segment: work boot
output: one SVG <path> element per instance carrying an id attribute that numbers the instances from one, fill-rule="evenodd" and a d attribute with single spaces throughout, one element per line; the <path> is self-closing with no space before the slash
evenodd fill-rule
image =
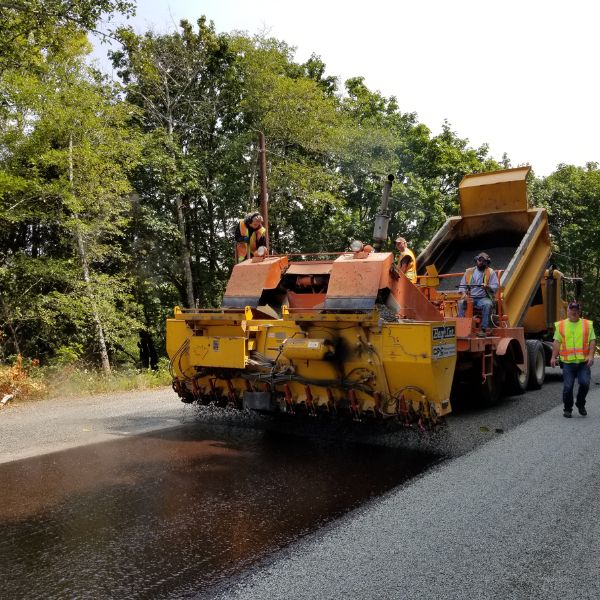
<path id="1" fill-rule="evenodd" d="M 566 408 L 563 412 L 563 416 L 566 418 L 571 418 L 572 416 L 572 411 L 570 410 L 566 410 Z"/>
<path id="2" fill-rule="evenodd" d="M 587 416 L 587 412 L 584 406 L 578 406 L 578 411 L 581 416 Z"/>

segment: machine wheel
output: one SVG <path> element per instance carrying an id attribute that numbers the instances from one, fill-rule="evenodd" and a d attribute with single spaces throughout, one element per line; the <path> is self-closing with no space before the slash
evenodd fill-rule
<path id="1" fill-rule="evenodd" d="M 181 400 L 183 403 L 190 404 L 194 403 L 196 400 L 192 393 L 186 392 L 182 397 L 181 395 Z"/>
<path id="2" fill-rule="evenodd" d="M 521 395 L 526 391 L 528 382 L 527 375 L 520 370 L 517 365 L 512 356 L 507 356 L 504 361 L 506 375 L 505 386 L 505 390 L 508 395 Z"/>
<path id="3" fill-rule="evenodd" d="M 528 388 L 534 390 L 542 388 L 545 378 L 545 354 L 543 346 L 539 340 L 526 340 L 529 376 L 528 381 Z"/>

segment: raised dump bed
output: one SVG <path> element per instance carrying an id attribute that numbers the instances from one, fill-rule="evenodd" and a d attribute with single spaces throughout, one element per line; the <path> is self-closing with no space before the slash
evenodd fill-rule
<path id="1" fill-rule="evenodd" d="M 466 390 L 489 402 L 494 401 L 503 392 L 522 393 L 527 386 L 540 387 L 544 378 L 544 366 L 549 353 L 541 340 L 548 334 L 562 307 L 559 292 L 561 274 L 548 268 L 551 246 L 546 209 L 528 208 L 526 180 L 530 166 L 496 172 L 466 175 L 459 186 L 460 216 L 449 218 L 416 260 L 421 282 L 429 287 L 429 297 L 445 316 L 456 320 L 458 356 L 455 389 Z M 459 283 L 466 269 L 475 266 L 475 258 L 482 251 L 490 255 L 493 268 L 499 276 L 500 286 L 495 296 L 494 314 L 489 331 L 480 328 L 480 318 L 467 298 L 465 317 L 458 317 Z M 539 339 L 525 340 L 528 332 L 530 337 Z"/>
<path id="2" fill-rule="evenodd" d="M 492 267 L 497 271 L 501 271 L 502 307 L 509 326 L 516 327 L 521 326 L 547 267 L 551 252 L 551 244 L 546 210 L 538 208 L 528 208 L 526 179 L 531 167 L 523 167 L 498 172 L 466 175 L 459 187 L 461 216 L 449 218 L 416 260 L 418 269 L 422 275 L 427 265 L 434 265 L 440 275 L 456 274 L 456 277 L 446 277 L 441 279 L 438 292 L 457 292 L 460 276 L 468 268 L 474 266 L 474 258 L 478 252 L 487 252 L 492 258 Z"/>

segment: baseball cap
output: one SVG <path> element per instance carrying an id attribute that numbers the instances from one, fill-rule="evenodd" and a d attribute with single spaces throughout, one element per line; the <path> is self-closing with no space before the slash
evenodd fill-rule
<path id="1" fill-rule="evenodd" d="M 580 310 L 580 305 L 578 302 L 574 301 L 573 301 L 569 303 L 568 306 L 569 309 Z"/>

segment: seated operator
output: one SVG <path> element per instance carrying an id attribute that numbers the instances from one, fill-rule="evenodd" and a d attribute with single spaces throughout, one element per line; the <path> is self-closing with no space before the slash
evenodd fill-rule
<path id="1" fill-rule="evenodd" d="M 266 229 L 263 225 L 263 218 L 261 214 L 257 212 L 252 212 L 247 215 L 236 224 L 233 229 L 234 236 L 236 243 L 236 262 L 241 262 L 256 255 L 258 248 L 263 247 L 266 249 Z"/>
<path id="2" fill-rule="evenodd" d="M 481 252 L 475 257 L 476 267 L 472 267 L 466 270 L 458 289 L 461 293 L 461 298 L 458 303 L 458 317 L 464 317 L 465 315 L 467 290 L 470 290 L 474 308 L 481 308 L 482 316 L 481 327 L 477 337 L 484 337 L 489 334 L 490 317 L 493 305 L 493 296 L 496 292 L 499 286 L 498 277 L 494 270 L 490 268 L 491 260 L 490 256 L 486 252 Z"/>
<path id="3" fill-rule="evenodd" d="M 407 241 L 402 237 L 398 237 L 395 241 L 395 246 L 399 253 L 396 258 L 399 270 L 403 272 L 408 279 L 413 283 L 417 284 L 416 260 L 413 252 L 408 248 Z"/>

